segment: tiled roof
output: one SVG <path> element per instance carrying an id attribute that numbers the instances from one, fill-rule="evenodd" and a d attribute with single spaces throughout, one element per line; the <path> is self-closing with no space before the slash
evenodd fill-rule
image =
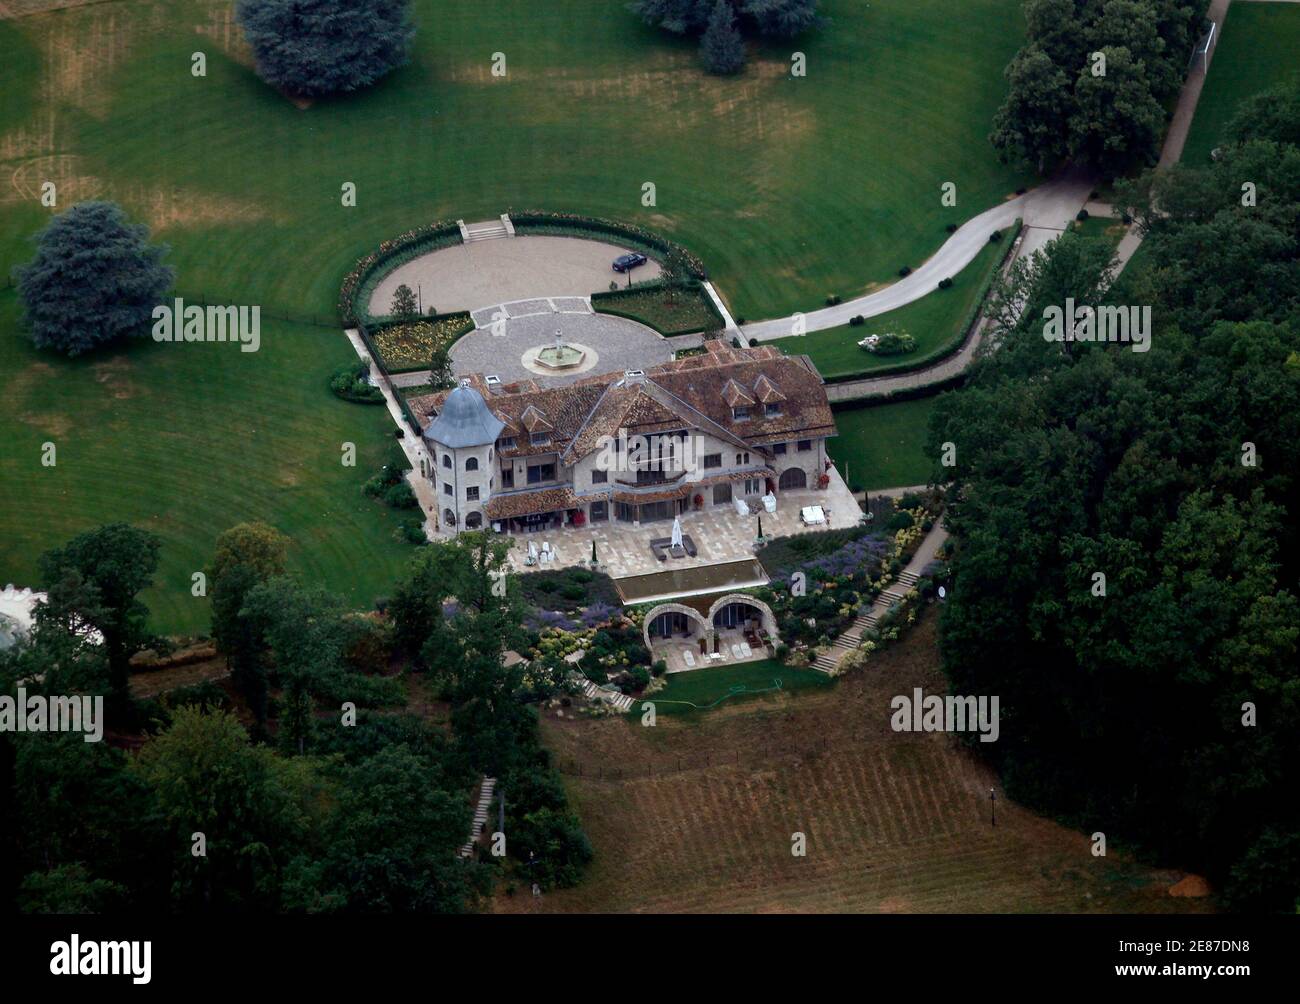
<path id="1" fill-rule="evenodd" d="M 683 498 L 690 493 L 692 487 L 689 483 L 655 492 L 644 493 L 622 492 L 616 490 L 612 492 L 612 499 L 617 502 L 636 504 L 649 503 Z"/>
<path id="2" fill-rule="evenodd" d="M 633 436 L 697 426 L 724 440 L 748 447 L 835 434 L 834 421 L 819 374 L 806 356 L 786 357 L 771 345 L 737 349 L 719 341 L 709 341 L 704 352 L 649 368 L 644 379 L 628 381 L 620 372 L 588 377 L 564 386 L 540 390 L 532 380 L 489 389 L 479 373 L 469 376 L 470 385 L 482 392 L 491 411 L 505 424 L 501 436 L 517 438 L 515 447 L 500 451 L 508 456 L 560 453 L 568 464 L 597 450 L 604 436 L 616 436 L 623 427 Z M 723 391 L 734 388 L 751 401 L 784 401 L 781 415 L 752 414 L 748 420 L 735 420 Z M 414 413 L 426 422 L 447 397 L 445 392 L 409 400 Z M 552 435 L 548 444 L 532 447 L 528 433 L 546 422 Z"/>
<path id="3" fill-rule="evenodd" d="M 485 507 L 488 518 L 492 520 L 521 517 L 532 514 L 553 512 L 573 508 L 578 508 L 582 505 L 570 488 L 558 487 L 492 496 Z"/>
<path id="4" fill-rule="evenodd" d="M 722 389 L 722 396 L 727 405 L 732 408 L 742 404 L 753 404 L 755 399 L 733 379 L 728 379 Z"/>

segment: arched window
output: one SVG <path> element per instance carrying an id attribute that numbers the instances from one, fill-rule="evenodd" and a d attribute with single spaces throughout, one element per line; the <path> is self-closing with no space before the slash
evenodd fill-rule
<path id="1" fill-rule="evenodd" d="M 465 519 L 465 526 L 468 530 L 480 527 L 483 521 L 481 512 L 476 510 L 467 515 Z"/>
<path id="2" fill-rule="evenodd" d="M 444 468 L 451 469 L 453 465 L 452 464 L 451 458 L 450 454 L 444 454 L 442 457 L 442 463 Z"/>
<path id="3" fill-rule="evenodd" d="M 468 472 L 473 471 L 477 471 L 479 467 L 478 459 L 475 457 L 468 457 L 465 463 L 465 470 Z"/>
<path id="4" fill-rule="evenodd" d="M 806 488 L 807 481 L 805 472 L 800 468 L 789 468 L 781 474 L 779 481 L 779 486 L 782 491 Z"/>
<path id="5" fill-rule="evenodd" d="M 449 508 L 444 510 L 444 523 L 448 526 L 454 526 L 456 523 L 456 516 L 453 510 Z"/>

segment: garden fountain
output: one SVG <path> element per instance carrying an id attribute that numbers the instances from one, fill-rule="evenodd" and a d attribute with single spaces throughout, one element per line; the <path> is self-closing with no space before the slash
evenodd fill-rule
<path id="1" fill-rule="evenodd" d="M 537 352 L 535 359 L 536 364 L 551 370 L 558 371 L 572 369 L 581 365 L 586 356 L 585 352 L 578 348 L 564 343 L 561 330 L 557 328 L 555 344 L 541 349 Z"/>

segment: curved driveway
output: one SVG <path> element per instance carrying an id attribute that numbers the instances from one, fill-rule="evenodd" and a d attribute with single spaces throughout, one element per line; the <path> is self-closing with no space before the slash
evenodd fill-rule
<path id="1" fill-rule="evenodd" d="M 1006 229 L 1018 218 L 1023 219 L 1026 236 L 1021 253 L 1029 253 L 1063 231 L 1086 202 L 1094 184 L 1093 180 L 1082 172 L 1072 170 L 1022 195 L 1006 201 L 974 217 L 953 233 L 934 255 L 908 276 L 877 292 L 803 315 L 807 332 L 845 325 L 855 315 L 871 317 L 911 303 L 933 292 L 941 279 L 954 276 L 973 260 L 987 243 L 992 231 Z M 765 341 L 792 336 L 796 314 L 788 317 L 747 324 L 740 329 L 745 337 Z M 1041 228 L 1045 233 L 1034 236 L 1029 232 Z"/>

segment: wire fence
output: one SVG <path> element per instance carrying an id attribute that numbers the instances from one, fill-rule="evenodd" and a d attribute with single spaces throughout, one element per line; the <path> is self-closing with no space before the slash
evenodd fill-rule
<path id="1" fill-rule="evenodd" d="M 261 317 L 281 321 L 329 328 L 336 331 L 340 328 L 340 322 L 335 314 L 296 313 L 258 305 Z M 171 299 L 179 298 L 190 304 L 197 304 L 205 308 L 210 304 L 216 306 L 237 305 L 244 302 L 243 298 L 218 295 L 207 292 L 198 293 L 177 291 L 171 295 Z"/>

